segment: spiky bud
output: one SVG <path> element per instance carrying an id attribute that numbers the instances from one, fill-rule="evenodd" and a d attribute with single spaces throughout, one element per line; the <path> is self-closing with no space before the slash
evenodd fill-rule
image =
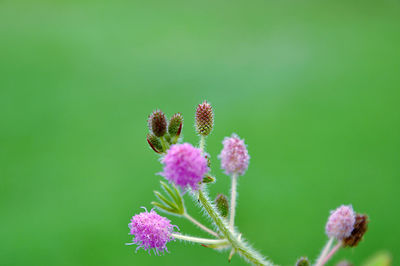
<path id="1" fill-rule="evenodd" d="M 148 124 L 150 131 L 152 131 L 155 136 L 160 137 L 164 136 L 167 130 L 167 121 L 164 113 L 160 110 L 156 110 L 149 116 L 148 120 Z"/>
<path id="2" fill-rule="evenodd" d="M 343 239 L 343 246 L 348 247 L 353 247 L 357 246 L 360 241 L 362 240 L 363 236 L 367 230 L 368 228 L 368 215 L 356 214 L 356 220 L 354 226 L 354 228 L 349 237 Z"/>
<path id="3" fill-rule="evenodd" d="M 178 136 L 179 138 L 182 129 L 183 123 L 183 116 L 179 113 L 177 113 L 173 115 L 169 121 L 168 128 L 168 132 L 172 138 L 173 137 Z"/>
<path id="4" fill-rule="evenodd" d="M 221 216 L 225 218 L 228 217 L 229 211 L 229 203 L 227 197 L 223 194 L 218 194 L 215 200 L 215 203 L 218 210 Z"/>
<path id="5" fill-rule="evenodd" d="M 195 115 L 196 121 L 196 129 L 198 134 L 201 135 L 206 136 L 210 134 L 213 128 L 213 123 L 214 117 L 212 108 L 210 104 L 205 101 L 203 103 L 198 105 L 196 111 L 196 117 Z"/>
<path id="6" fill-rule="evenodd" d="M 296 263 L 296 266 L 309 266 L 310 264 L 310 263 L 307 257 L 302 257 L 298 259 Z"/>
<path id="7" fill-rule="evenodd" d="M 148 135 L 147 133 L 147 141 L 150 147 L 157 153 L 161 153 L 163 152 L 163 148 L 160 139 L 154 135 L 149 133 Z"/>

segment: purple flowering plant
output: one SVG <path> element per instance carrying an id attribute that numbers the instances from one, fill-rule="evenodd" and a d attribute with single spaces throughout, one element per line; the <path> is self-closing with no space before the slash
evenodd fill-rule
<path id="1" fill-rule="evenodd" d="M 178 239 L 199 244 L 217 250 L 229 250 L 228 261 L 237 253 L 250 264 L 257 265 L 275 265 L 272 261 L 255 250 L 245 241 L 240 231 L 235 225 L 235 214 L 238 177 L 244 175 L 248 168 L 250 158 L 245 141 L 235 134 L 225 138 L 222 143 L 224 147 L 218 157 L 225 174 L 231 177 L 231 192 L 230 199 L 222 194 L 217 195 L 214 201 L 210 200 L 206 187 L 217 181 L 215 176 L 210 175 L 210 165 L 209 156 L 205 150 L 206 138 L 212 132 L 214 125 L 214 113 L 210 104 L 205 101 L 197 106 L 195 116 L 196 123 L 195 127 L 200 139 L 198 146 L 183 142 L 181 135 L 183 124 L 183 116 L 179 113 L 173 115 L 168 121 L 164 113 L 159 110 L 154 111 L 148 118 L 149 131 L 147 141 L 151 149 L 161 156 L 160 161 L 163 166 L 163 170 L 160 174 L 167 182 L 160 181 L 161 187 L 167 196 L 157 191 L 154 192 L 157 200 L 151 203 L 158 210 L 168 214 L 177 215 L 187 219 L 196 226 L 209 234 L 211 238 L 203 238 L 182 234 L 176 225 L 172 225 L 170 220 L 160 215 L 153 209 L 134 215 L 128 225 L 130 230 L 129 234 L 134 236 L 132 242 L 126 245 L 137 245 L 137 250 L 141 248 L 149 252 L 153 250 L 155 254 L 168 252 L 167 246 L 168 242 Z M 355 213 L 351 205 L 343 205 L 331 212 L 325 228 L 328 240 L 318 258 L 312 263 L 305 257 L 300 258 L 295 264 L 299 266 L 313 265 L 318 266 L 325 265 L 328 261 L 340 248 L 349 247 L 355 247 L 362 239 L 367 229 L 368 216 Z M 186 193 L 191 195 L 193 199 L 212 223 L 211 229 L 189 215 L 185 207 L 183 197 Z"/>

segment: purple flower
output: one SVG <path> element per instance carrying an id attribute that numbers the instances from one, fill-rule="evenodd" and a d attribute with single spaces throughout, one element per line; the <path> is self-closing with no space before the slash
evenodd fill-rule
<path id="1" fill-rule="evenodd" d="M 351 205 L 347 206 L 343 205 L 331 212 L 331 214 L 326 225 L 326 234 L 330 237 L 334 237 L 340 240 L 350 236 L 354 228 L 354 225 L 356 220 L 356 216 Z"/>
<path id="2" fill-rule="evenodd" d="M 206 158 L 202 154 L 201 150 L 192 146 L 192 145 L 188 143 L 178 144 L 172 145 L 165 156 L 162 160 L 162 162 L 164 165 L 164 171 L 160 174 L 168 180 L 183 189 L 189 187 L 194 190 L 198 190 L 198 185 L 202 180 L 204 175 L 209 171 Z"/>
<path id="3" fill-rule="evenodd" d="M 134 244 L 138 245 L 137 250 L 141 248 L 150 252 L 152 248 L 157 255 L 159 251 L 164 252 L 165 249 L 168 253 L 166 246 L 167 243 L 174 239 L 172 235 L 175 225 L 171 225 L 168 219 L 159 215 L 153 210 L 149 212 L 145 209 L 146 211 L 136 215 L 132 217 L 131 221 L 128 225 L 130 229 L 130 234 L 135 236 L 133 239 L 133 243 L 129 243 L 128 245 Z"/>
<path id="4" fill-rule="evenodd" d="M 247 150 L 244 140 L 240 139 L 235 133 L 230 137 L 226 137 L 223 141 L 223 148 L 219 157 L 221 160 L 221 168 L 224 169 L 226 174 L 230 175 L 236 173 L 243 175 L 246 171 L 248 167 L 250 157 Z"/>

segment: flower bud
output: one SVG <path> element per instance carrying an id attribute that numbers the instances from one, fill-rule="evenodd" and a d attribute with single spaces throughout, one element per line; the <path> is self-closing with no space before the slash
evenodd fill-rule
<path id="1" fill-rule="evenodd" d="M 182 129 L 183 123 L 183 116 L 179 113 L 175 113 L 169 121 L 168 130 L 168 132 L 172 138 L 173 137 L 178 136 L 179 138 Z"/>
<path id="2" fill-rule="evenodd" d="M 163 152 L 163 148 L 160 139 L 154 135 L 149 133 L 148 135 L 147 133 L 147 141 L 150 147 L 157 153 L 161 153 Z"/>
<path id="3" fill-rule="evenodd" d="M 215 178 L 211 176 L 208 174 L 206 174 L 203 178 L 202 183 L 204 184 L 213 183 L 215 182 Z"/>
<path id="4" fill-rule="evenodd" d="M 360 241 L 362 240 L 363 236 L 367 230 L 368 228 L 368 217 L 367 215 L 357 214 L 355 220 L 354 228 L 352 232 L 351 231 L 351 235 L 346 238 L 343 239 L 343 246 L 346 247 L 353 247 L 357 246 Z"/>
<path id="5" fill-rule="evenodd" d="M 309 258 L 303 257 L 301 257 L 301 258 L 297 260 L 296 265 L 297 266 L 309 266 L 311 265 L 308 259 Z"/>
<path id="6" fill-rule="evenodd" d="M 155 136 L 160 137 L 164 136 L 167 130 L 167 121 L 164 113 L 160 110 L 156 110 L 150 115 L 148 120 L 148 124 L 150 131 L 152 131 Z"/>
<path id="7" fill-rule="evenodd" d="M 198 134 L 204 136 L 206 136 L 210 134 L 213 128 L 213 111 L 211 105 L 205 101 L 197 106 L 195 120 L 196 118 L 196 129 Z"/>
<path id="8" fill-rule="evenodd" d="M 227 197 L 223 194 L 218 194 L 215 200 L 215 203 L 217 208 L 219 212 L 222 217 L 227 218 L 229 213 L 229 203 Z"/>

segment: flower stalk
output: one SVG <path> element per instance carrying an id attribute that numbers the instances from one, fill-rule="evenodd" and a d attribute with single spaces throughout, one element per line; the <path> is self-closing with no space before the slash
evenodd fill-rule
<path id="1" fill-rule="evenodd" d="M 325 265 L 332 256 L 342 247 L 343 243 L 341 241 L 335 245 L 332 249 L 326 256 L 323 260 L 321 264 L 321 266 Z"/>
<path id="2" fill-rule="evenodd" d="M 237 189 L 237 183 L 238 175 L 239 174 L 235 173 L 232 176 L 231 191 L 231 195 L 230 210 L 230 214 L 229 227 L 232 231 L 234 228 L 234 222 L 236 205 Z"/>
<path id="3" fill-rule="evenodd" d="M 319 257 L 318 258 L 316 263 L 315 266 L 321 266 L 324 264 L 322 264 L 325 258 L 329 252 L 331 247 L 334 240 L 334 237 L 330 237 L 323 249 Z"/>
<path id="4" fill-rule="evenodd" d="M 254 250 L 248 245 L 241 240 L 239 240 L 238 235 L 234 231 L 229 229 L 228 224 L 224 220 L 218 213 L 206 194 L 202 189 L 199 189 L 198 194 L 198 198 L 201 204 L 204 209 L 208 214 L 218 228 L 222 234 L 230 243 L 235 250 L 244 258 L 249 262 L 255 265 L 274 265 L 271 261 L 266 260 L 263 256 Z"/>
<path id="5" fill-rule="evenodd" d="M 183 216 L 195 225 L 204 231 L 217 238 L 221 237 L 217 234 L 217 233 L 210 229 L 205 226 L 198 221 L 196 220 L 192 217 L 186 212 L 183 215 Z"/>
<path id="6" fill-rule="evenodd" d="M 185 241 L 203 244 L 208 245 L 218 245 L 223 246 L 229 244 L 229 242 L 225 239 L 212 239 L 202 238 L 184 235 L 176 233 L 172 233 L 172 236 L 177 239 L 179 239 Z"/>

